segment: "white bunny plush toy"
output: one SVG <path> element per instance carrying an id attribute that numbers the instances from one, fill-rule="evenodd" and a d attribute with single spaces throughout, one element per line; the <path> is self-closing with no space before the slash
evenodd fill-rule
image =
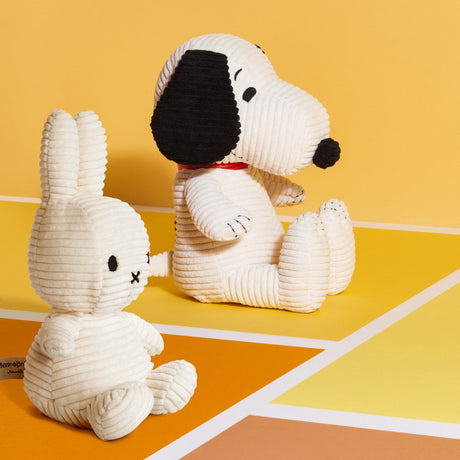
<path id="1" fill-rule="evenodd" d="M 347 287 L 354 271 L 355 251 L 353 231 L 346 206 L 341 201 L 333 199 L 324 203 L 317 212 L 305 212 L 293 222 L 285 235 L 274 207 L 297 204 L 305 199 L 304 189 L 283 176 L 302 170 L 313 163 L 323 169 L 332 165 L 339 159 L 340 149 L 337 142 L 329 138 L 329 117 L 324 107 L 308 93 L 279 79 L 267 57 L 259 47 L 232 35 L 212 34 L 193 38 L 174 51 L 160 73 L 155 92 L 155 107 L 151 123 L 152 132 L 161 154 L 178 164 L 179 170 L 174 181 L 174 202 L 176 214 L 176 238 L 174 251 L 157 255 L 152 261 L 152 275 L 163 276 L 172 273 L 178 286 L 188 294 L 203 302 L 232 302 L 253 306 L 283 309 L 299 312 L 311 312 L 320 307 L 327 294 L 337 294 Z"/>
<path id="2" fill-rule="evenodd" d="M 34 222 L 30 240 L 28 259 L 30 278 L 36 292 L 51 308 L 29 351 L 25 364 L 24 385 L 29 398 L 40 411 L 52 419 L 79 427 L 92 428 L 98 437 L 104 440 L 118 439 L 131 432 L 150 414 L 163 414 L 177 411 L 187 404 L 196 386 L 196 374 L 194 366 L 183 360 L 173 361 L 154 369 L 150 357 L 163 351 L 163 339 L 154 327 L 137 316 L 123 311 L 143 290 L 149 273 L 149 244 L 147 232 L 139 215 L 127 204 L 115 199 L 102 196 L 106 161 L 105 132 L 97 116 L 91 111 L 80 113 L 74 118 L 60 109 L 51 113 L 44 127 L 40 157 L 42 197 Z"/>

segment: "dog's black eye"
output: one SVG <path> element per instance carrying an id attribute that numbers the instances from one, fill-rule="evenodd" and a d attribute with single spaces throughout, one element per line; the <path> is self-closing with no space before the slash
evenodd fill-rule
<path id="1" fill-rule="evenodd" d="M 112 272 L 117 270 L 118 264 L 116 257 L 113 255 L 109 257 L 108 262 L 108 266 L 110 271 L 112 271 Z"/>
<path id="2" fill-rule="evenodd" d="M 256 89 L 253 87 L 248 87 L 244 92 L 242 96 L 243 100 L 247 102 L 251 102 L 249 101 L 254 97 L 256 93 Z"/>
<path id="3" fill-rule="evenodd" d="M 262 54 L 265 54 L 264 50 L 258 45 L 256 44 L 254 45 L 264 53 Z"/>
<path id="4" fill-rule="evenodd" d="M 150 255 L 151 254 L 147 253 L 147 263 L 150 264 Z"/>

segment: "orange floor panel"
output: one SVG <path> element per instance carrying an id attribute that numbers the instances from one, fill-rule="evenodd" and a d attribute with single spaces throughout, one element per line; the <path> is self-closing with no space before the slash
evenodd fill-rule
<path id="1" fill-rule="evenodd" d="M 164 335 L 165 347 L 164 352 L 154 360 L 156 365 L 176 359 L 187 359 L 196 366 L 199 377 L 197 390 L 190 403 L 180 412 L 163 416 L 150 416 L 131 434 L 120 440 L 102 443 L 91 431 L 70 427 L 53 421 L 42 415 L 27 398 L 21 380 L 0 381 L 0 415 L 2 439 L 9 440 L 2 448 L 2 458 L 80 458 L 114 458 L 125 459 L 144 458 L 195 428 L 296 366 L 318 354 L 321 350 L 261 344 Z M 0 319 L 0 357 L 25 355 L 41 323 Z"/>

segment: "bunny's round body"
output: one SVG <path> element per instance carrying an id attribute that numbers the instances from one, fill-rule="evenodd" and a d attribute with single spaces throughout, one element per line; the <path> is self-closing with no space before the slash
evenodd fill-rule
<path id="1" fill-rule="evenodd" d="M 59 421 L 82 427 L 91 427 L 100 438 L 106 440 L 119 438 L 129 433 L 150 414 L 173 412 L 182 408 L 192 396 L 196 383 L 195 367 L 184 361 L 173 361 L 154 369 L 150 357 L 163 351 L 163 340 L 154 327 L 133 314 L 121 311 L 141 293 L 147 281 L 150 260 L 148 235 L 140 216 L 127 204 L 116 199 L 102 196 L 106 159 L 105 132 L 93 111 L 79 114 L 74 118 L 62 111 L 53 111 L 48 119 L 43 132 L 41 155 L 41 169 L 42 199 L 33 224 L 28 255 L 29 271 L 32 285 L 38 295 L 52 307 L 39 331 L 26 359 L 24 378 L 24 387 L 32 402 L 46 415 Z"/>
<path id="2" fill-rule="evenodd" d="M 194 38 L 181 45 L 173 52 L 160 73 L 155 92 L 155 106 L 151 123 L 152 132 L 160 152 L 167 158 L 179 164 L 179 170 L 174 181 L 174 202 L 176 214 L 176 238 L 174 251 L 155 257 L 152 273 L 161 276 L 171 272 L 177 284 L 187 293 L 204 302 L 233 302 L 254 306 L 285 309 L 300 312 L 310 312 L 320 307 L 327 294 L 338 294 L 347 287 L 353 273 L 355 260 L 353 231 L 346 206 L 338 200 L 329 200 L 315 213 L 304 213 L 292 223 L 285 237 L 274 207 L 292 205 L 302 202 L 306 196 L 302 188 L 285 177 L 314 164 L 322 168 L 332 166 L 340 158 L 339 144 L 329 137 L 329 117 L 325 108 L 310 94 L 280 79 L 263 51 L 257 46 L 235 36 L 224 34 L 211 34 Z"/>
<path id="3" fill-rule="evenodd" d="M 95 397 L 107 389 L 131 381 L 145 382 L 153 366 L 151 359 L 129 313 L 121 312 L 107 317 L 81 313 L 73 314 L 69 319 L 78 330 L 78 337 L 74 342 L 74 349 L 70 357 L 60 358 L 51 358 L 43 351 L 40 338 L 35 340 L 28 355 L 24 384 L 29 397 L 40 410 L 53 418 L 57 418 L 60 407 L 67 414 L 72 414 L 71 423 L 78 426 L 89 427 L 87 408 Z M 158 338 L 158 351 L 161 351 L 161 340 Z M 49 315 L 51 321 L 59 316 Z"/>

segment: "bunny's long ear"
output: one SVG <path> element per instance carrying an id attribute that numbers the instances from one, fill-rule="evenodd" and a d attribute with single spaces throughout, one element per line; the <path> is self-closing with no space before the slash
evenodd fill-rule
<path id="1" fill-rule="evenodd" d="M 77 191 L 79 163 L 79 142 L 77 128 L 75 121 L 71 116 L 62 110 L 54 110 L 49 116 L 44 126 L 41 145 L 40 165 L 42 194 L 42 198 L 47 201 L 49 198 L 64 199 L 70 198 Z"/>
<path id="2" fill-rule="evenodd" d="M 103 194 L 104 181 L 107 161 L 106 140 L 105 131 L 97 115 L 92 111 L 80 112 L 75 117 L 78 129 L 80 152 L 80 163 L 78 177 L 78 186 L 79 190 L 99 195 Z"/>
<path id="3" fill-rule="evenodd" d="M 161 153 L 169 159 L 177 163 L 193 166 L 205 166 L 221 160 L 235 148 L 240 136 L 240 125 L 238 111 L 229 74 L 227 58 L 225 54 L 202 50 L 189 50 L 184 53 L 163 93 L 158 101 L 152 117 L 151 126 L 154 138 Z"/>

